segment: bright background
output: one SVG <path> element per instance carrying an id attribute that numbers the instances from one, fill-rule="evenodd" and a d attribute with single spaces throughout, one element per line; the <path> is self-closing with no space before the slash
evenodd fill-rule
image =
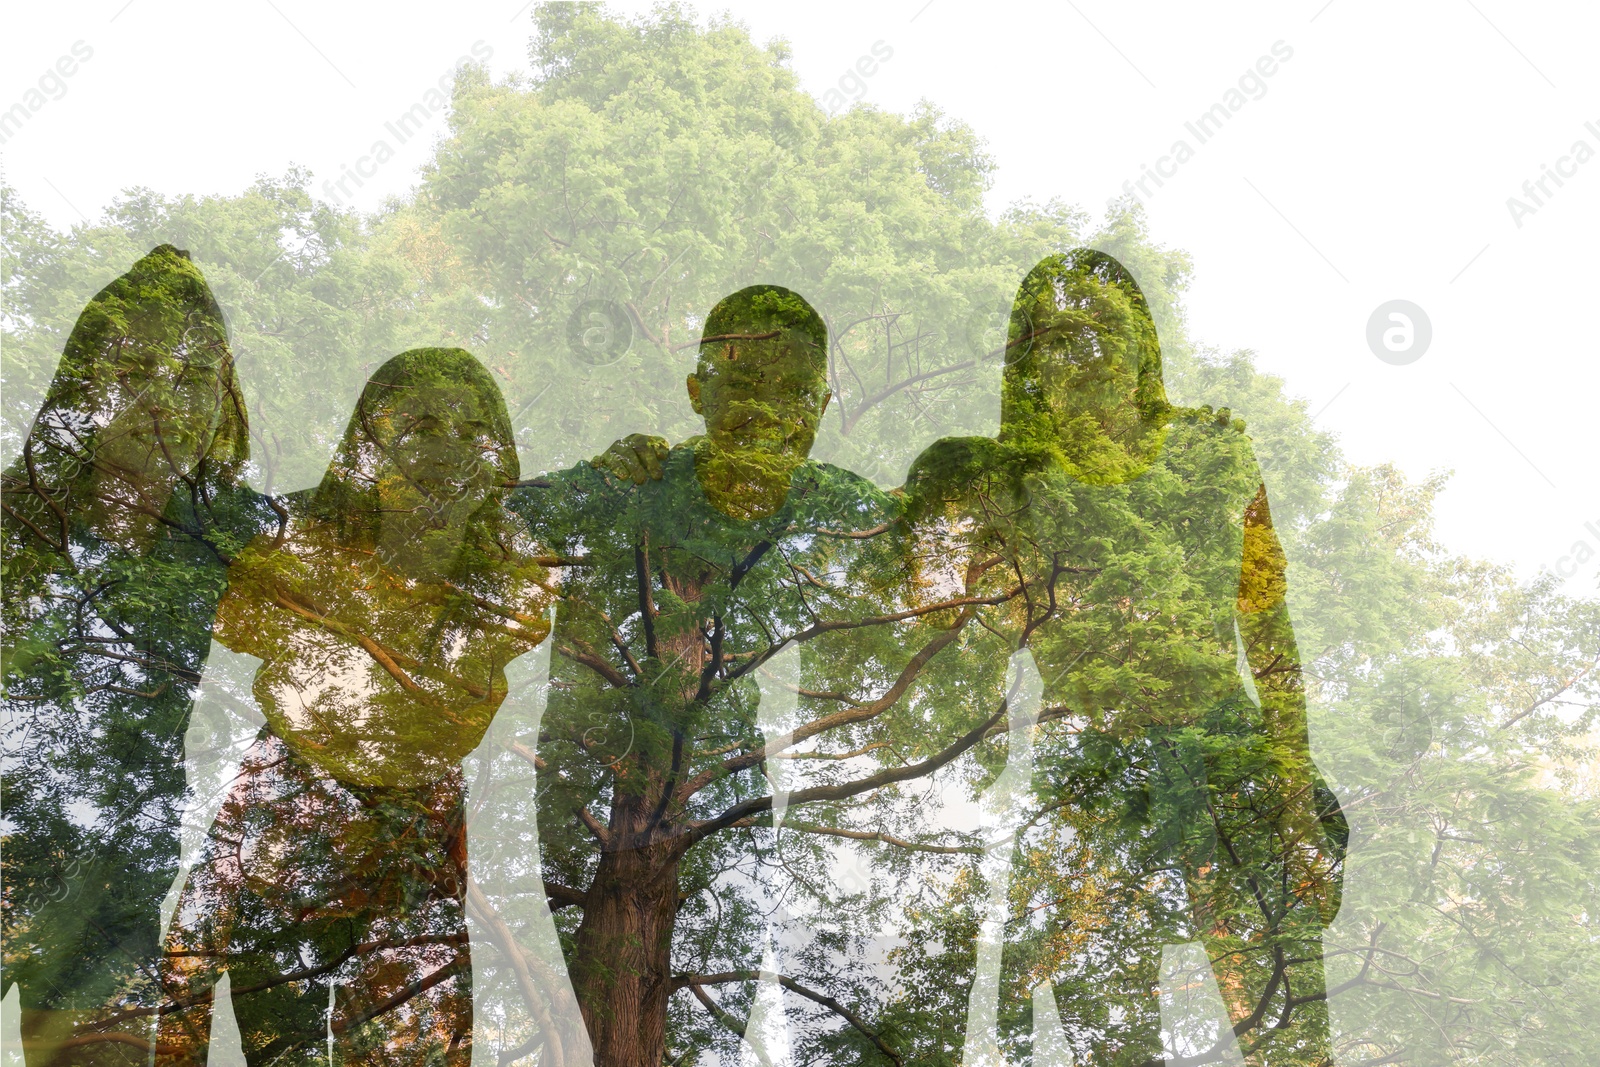
<path id="1" fill-rule="evenodd" d="M 1444 468 L 1456 472 L 1437 509 L 1439 538 L 1452 550 L 1514 563 L 1525 577 L 1555 564 L 1582 540 L 1600 557 L 1596 416 L 1600 379 L 1596 332 L 1587 320 L 1600 282 L 1600 157 L 1586 164 L 1518 228 L 1505 202 L 1583 138 L 1600 154 L 1600 9 L 1576 4 L 1515 5 L 1505 0 L 1443 0 L 1403 5 L 1347 0 L 1219 5 L 1076 3 L 1023 6 L 914 0 L 883 4 L 733 5 L 759 41 L 780 35 L 793 43 L 793 66 L 819 98 L 880 39 L 894 50 L 863 91 L 864 102 L 900 112 L 926 98 L 979 130 L 999 165 L 990 205 L 1059 198 L 1098 214 L 1181 136 L 1196 145 L 1185 129 L 1280 40 L 1294 52 L 1242 110 L 1146 202 L 1153 238 L 1191 253 L 1196 271 L 1187 307 L 1192 337 L 1218 349 L 1248 348 L 1299 395 L 1357 463 L 1394 462 L 1415 479 Z M 122 188 L 143 184 L 165 193 L 232 193 L 295 162 L 315 171 L 314 191 L 354 160 L 479 40 L 490 46 L 495 74 L 526 68 L 530 9 L 517 3 L 338 5 L 298 0 L 241 0 L 235 4 L 102 0 L 74 5 L 10 5 L 0 37 L 0 109 L 10 108 L 80 39 L 94 54 L 0 151 L 5 176 L 28 204 L 62 228 L 99 213 Z M 1376 306 L 1395 297 L 1417 302 L 1433 321 L 1432 347 L 1410 366 L 1383 364 L 1366 346 L 1366 321 Z M 407 188 L 445 122 L 439 115 L 363 188 L 356 203 L 367 208 Z M 1573 580 L 1572 592 L 1594 590 L 1594 559 Z"/>

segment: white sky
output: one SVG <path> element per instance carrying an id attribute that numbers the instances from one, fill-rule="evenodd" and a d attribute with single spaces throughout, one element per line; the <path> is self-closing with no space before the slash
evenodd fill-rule
<path id="1" fill-rule="evenodd" d="M 1196 271 L 1187 311 L 1195 340 L 1222 348 L 1253 348 L 1261 366 L 1284 377 L 1358 462 L 1394 461 L 1415 478 L 1441 468 L 1457 472 L 1440 506 L 1439 533 L 1453 550 L 1515 563 L 1524 575 L 1554 564 L 1582 539 L 1600 555 L 1595 403 L 1600 397 L 1600 343 L 1587 317 L 1600 281 L 1600 157 L 1581 167 L 1518 229 L 1505 202 L 1583 138 L 1600 153 L 1600 70 L 1593 60 L 1600 10 L 1576 4 L 1517 5 L 1504 0 L 1444 0 L 1397 5 L 1361 0 L 1203 5 L 1093 1 L 1025 6 L 913 0 L 882 4 L 732 5 L 759 39 L 787 36 L 806 87 L 820 95 L 880 39 L 895 53 L 868 82 L 864 100 L 897 111 L 926 98 L 982 133 L 1000 166 L 991 204 L 1058 197 L 1095 212 L 1187 132 L 1183 130 L 1280 39 L 1294 51 L 1253 99 L 1148 201 L 1155 239 L 1192 253 Z M 3 149 L 4 173 L 29 205 L 62 227 L 98 213 L 125 187 L 144 184 L 166 193 L 232 193 L 295 162 L 333 178 L 480 39 L 492 48 L 496 73 L 527 67 L 528 12 L 515 0 L 491 3 L 336 5 L 297 0 L 245 0 L 232 4 L 101 0 L 64 6 L 8 4 L 0 44 L 0 109 L 9 108 L 80 39 L 92 57 Z M 1381 363 L 1366 346 L 1366 321 L 1378 304 L 1399 297 L 1421 305 L 1433 321 L 1433 346 L 1409 367 Z M 428 137 L 415 138 L 362 189 L 362 207 L 405 189 L 444 123 L 436 117 Z M 1593 561 L 1572 588 L 1593 591 Z"/>

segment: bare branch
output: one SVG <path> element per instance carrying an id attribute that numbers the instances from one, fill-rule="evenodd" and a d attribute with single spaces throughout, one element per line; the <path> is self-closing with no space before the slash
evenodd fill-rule
<path id="1" fill-rule="evenodd" d="M 946 846 L 915 842 L 882 832 L 855 831 L 804 823 L 784 821 L 784 828 L 809 833 L 855 840 L 879 842 L 908 850 L 942 854 L 959 854 L 982 855 L 985 850 L 979 846 Z"/>
<path id="2" fill-rule="evenodd" d="M 783 987 L 824 1007 L 841 1017 L 859 1032 L 872 1041 L 875 1046 L 895 1064 L 903 1063 L 901 1056 L 890 1046 L 857 1014 L 834 998 L 806 987 L 787 975 L 773 975 Z M 725 1016 L 721 1009 L 713 1006 L 702 990 L 701 986 L 760 980 L 762 975 L 760 971 L 742 970 L 706 975 L 677 975 L 672 980 L 674 990 L 687 987 L 711 1010 Z"/>

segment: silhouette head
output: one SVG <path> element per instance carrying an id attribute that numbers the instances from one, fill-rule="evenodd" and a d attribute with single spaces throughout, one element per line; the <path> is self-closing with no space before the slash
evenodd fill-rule
<path id="1" fill-rule="evenodd" d="M 23 515 L 32 509 L 25 497 L 42 490 L 66 511 L 85 518 L 99 537 L 130 547 L 149 539 L 178 482 L 188 479 L 214 486 L 237 477 L 249 454 L 248 427 L 221 311 L 202 275 L 183 250 L 161 244 L 98 293 L 80 314 L 24 448 L 35 463 L 31 479 L 6 477 L 7 505 Z"/>
<path id="2" fill-rule="evenodd" d="M 1170 410 L 1163 385 L 1159 339 L 1145 297 L 1130 273 L 1113 257 L 1089 248 L 1042 259 L 1021 282 L 1013 308 L 1002 397 L 1002 439 L 1032 438 L 1058 452 L 1078 477 L 1089 482 L 1110 483 L 1124 480 L 1148 462 Z"/>
<path id="3" fill-rule="evenodd" d="M 431 348 L 408 351 L 386 362 L 369 380 L 360 397 L 339 450 L 317 493 L 315 511 L 339 524 L 344 540 L 372 543 L 383 562 L 415 577 L 442 576 L 453 567 L 467 526 L 484 507 L 499 507 L 499 498 L 520 473 L 512 431 L 501 392 L 482 364 L 464 350 Z"/>
<path id="4" fill-rule="evenodd" d="M 751 517 L 772 513 L 783 503 L 792 474 L 808 457 L 831 394 L 826 387 L 826 329 L 820 316 L 800 295 L 779 286 L 759 285 L 741 290 L 721 300 L 706 318 L 696 371 L 687 378 L 691 406 L 705 419 L 706 433 L 697 455 L 697 471 L 710 499 L 727 513 Z"/>

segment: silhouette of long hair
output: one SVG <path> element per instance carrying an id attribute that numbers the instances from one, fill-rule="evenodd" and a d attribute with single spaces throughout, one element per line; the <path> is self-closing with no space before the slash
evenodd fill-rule
<path id="1" fill-rule="evenodd" d="M 3 476 L 4 529 L 8 560 L 23 550 L 66 556 L 74 539 L 83 539 L 82 520 L 94 514 L 106 519 L 119 509 L 161 519 L 170 493 L 205 502 L 222 486 L 236 483 L 249 456 L 248 423 L 220 306 L 186 252 L 161 244 L 98 293 L 83 310 L 70 335 L 57 370 L 16 461 Z M 7 569 L 12 582 L 37 568 Z"/>
<path id="2" fill-rule="evenodd" d="M 385 362 L 368 380 L 334 457 L 309 502 L 308 515 L 337 524 L 346 543 L 367 542 L 376 536 L 383 512 L 377 496 L 381 482 L 398 476 L 389 439 L 402 429 L 393 425 L 395 407 L 409 395 L 428 390 L 446 393 L 452 398 L 457 426 L 479 422 L 478 442 L 499 477 L 499 484 L 488 487 L 483 504 L 473 515 L 487 517 L 499 506 L 507 489 L 518 480 L 520 470 L 512 428 L 501 391 L 480 362 L 465 350 L 433 348 L 408 351 Z"/>
<path id="3" fill-rule="evenodd" d="M 1144 293 L 1128 269 L 1109 254 L 1093 249 L 1080 249 L 1044 258 L 1034 266 L 1019 285 L 1013 305 L 1007 340 L 1002 398 L 1001 437 L 1041 417 L 1041 404 L 1049 404 L 1049 385 L 1042 376 L 1044 353 L 1064 350 L 1068 357 L 1087 355 L 1086 349 L 1102 349 L 1104 354 L 1136 362 L 1138 382 L 1135 403 L 1144 419 L 1159 420 L 1169 409 L 1163 381 L 1159 336 Z"/>

